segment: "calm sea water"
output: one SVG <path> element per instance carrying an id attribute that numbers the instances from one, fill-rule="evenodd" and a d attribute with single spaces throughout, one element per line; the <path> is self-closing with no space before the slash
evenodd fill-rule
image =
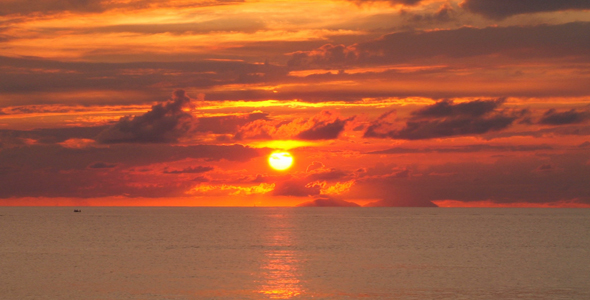
<path id="1" fill-rule="evenodd" d="M 0 207 L 0 299 L 590 299 L 590 209 L 454 209 L 420 208 L 83 208 L 81 213 L 74 213 L 72 208 L 16 208 Z"/>

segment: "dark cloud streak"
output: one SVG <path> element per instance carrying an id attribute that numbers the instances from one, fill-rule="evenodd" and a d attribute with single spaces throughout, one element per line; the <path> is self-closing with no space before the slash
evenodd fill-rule
<path id="1" fill-rule="evenodd" d="M 170 6 L 169 1 L 157 0 L 139 0 L 119 2 L 120 1 L 86 0 L 52 0 L 32 1 L 10 0 L 5 0 L 0 7 L 0 15 L 17 15 L 38 14 L 45 15 L 65 12 L 80 13 L 98 13 L 114 9 L 141 9 L 160 6 Z M 244 2 L 241 0 L 208 0 L 206 1 L 194 1 L 191 6 L 195 7 L 221 5 Z M 185 2 L 180 7 L 186 7 Z"/>
<path id="2" fill-rule="evenodd" d="M 123 143 L 164 143 L 177 142 L 179 138 L 191 131 L 194 127 L 193 123 L 195 119 L 191 114 L 183 111 L 182 108 L 190 106 L 190 98 L 188 98 L 183 90 L 178 90 L 173 93 L 173 97 L 170 101 L 152 106 L 151 110 L 140 116 L 127 116 L 122 118 L 113 126 L 100 133 L 96 138 L 97 141 L 104 144 Z"/>
<path id="3" fill-rule="evenodd" d="M 590 2 L 586 0 L 512 0 L 508 1 L 494 0 L 467 0 L 460 5 L 468 11 L 482 15 L 488 18 L 500 20 L 514 15 L 541 12 L 548 12 L 570 10 L 586 10 L 590 9 Z"/>
<path id="4" fill-rule="evenodd" d="M 539 123 L 545 125 L 559 125 L 576 124 L 584 122 L 590 118 L 590 112 L 584 111 L 578 111 L 574 109 L 568 110 L 570 111 L 559 112 L 555 109 L 551 109 L 544 113 L 539 122 Z"/>
<path id="5" fill-rule="evenodd" d="M 439 138 L 456 136 L 475 135 L 484 134 L 488 132 L 497 131 L 504 129 L 511 125 L 518 117 L 515 113 L 509 114 L 495 110 L 505 102 L 502 98 L 497 100 L 480 100 L 464 103 L 455 104 L 449 100 L 444 100 L 411 113 L 412 116 L 407 121 L 405 127 L 398 129 L 388 129 L 392 124 L 382 117 L 371 123 L 364 134 L 364 138 L 386 138 L 412 140 Z"/>
<path id="6" fill-rule="evenodd" d="M 388 34 L 376 40 L 356 44 L 349 46 L 328 44 L 311 51 L 301 51 L 293 53 L 289 65 L 294 67 L 317 66 L 345 66 L 369 64 L 403 63 L 440 56 L 451 58 L 462 58 L 487 55 L 498 55 L 522 59 L 543 58 L 566 58 L 577 57 L 585 61 L 590 60 L 590 39 L 585 38 L 590 35 L 590 22 L 576 22 L 556 25 L 493 27 L 479 28 L 465 27 L 457 29 L 430 31 L 411 31 Z"/>
<path id="7" fill-rule="evenodd" d="M 194 167 L 191 167 L 180 170 L 174 170 L 170 171 L 166 170 L 162 173 L 169 174 L 187 174 L 204 173 L 210 171 L 214 169 L 213 167 L 205 166 L 198 166 Z"/>

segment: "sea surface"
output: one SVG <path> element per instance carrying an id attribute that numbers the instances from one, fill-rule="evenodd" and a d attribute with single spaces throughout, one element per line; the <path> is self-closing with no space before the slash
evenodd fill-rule
<path id="1" fill-rule="evenodd" d="M 590 299 L 590 209 L 438 208 L 128 208 L 82 207 L 82 212 L 76 214 L 71 207 L 0 207 L 0 299 L 14 300 L 33 299 L 289 299 Z"/>

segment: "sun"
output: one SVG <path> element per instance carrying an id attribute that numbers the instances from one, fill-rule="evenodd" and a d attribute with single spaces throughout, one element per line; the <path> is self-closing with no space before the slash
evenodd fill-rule
<path id="1" fill-rule="evenodd" d="M 293 157 L 289 152 L 283 151 L 277 151 L 279 152 L 274 152 L 269 156 L 268 161 L 269 164 L 273 169 L 281 171 L 285 170 L 291 167 L 293 163 Z"/>

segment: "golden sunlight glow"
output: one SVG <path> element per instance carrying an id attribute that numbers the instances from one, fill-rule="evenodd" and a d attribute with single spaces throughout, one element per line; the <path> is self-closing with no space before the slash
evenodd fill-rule
<path id="1" fill-rule="evenodd" d="M 280 151 L 282 152 L 273 152 L 269 157 L 268 162 L 271 167 L 276 170 L 282 171 L 287 169 L 291 167 L 293 163 L 293 157 L 290 153 L 285 151 Z"/>

